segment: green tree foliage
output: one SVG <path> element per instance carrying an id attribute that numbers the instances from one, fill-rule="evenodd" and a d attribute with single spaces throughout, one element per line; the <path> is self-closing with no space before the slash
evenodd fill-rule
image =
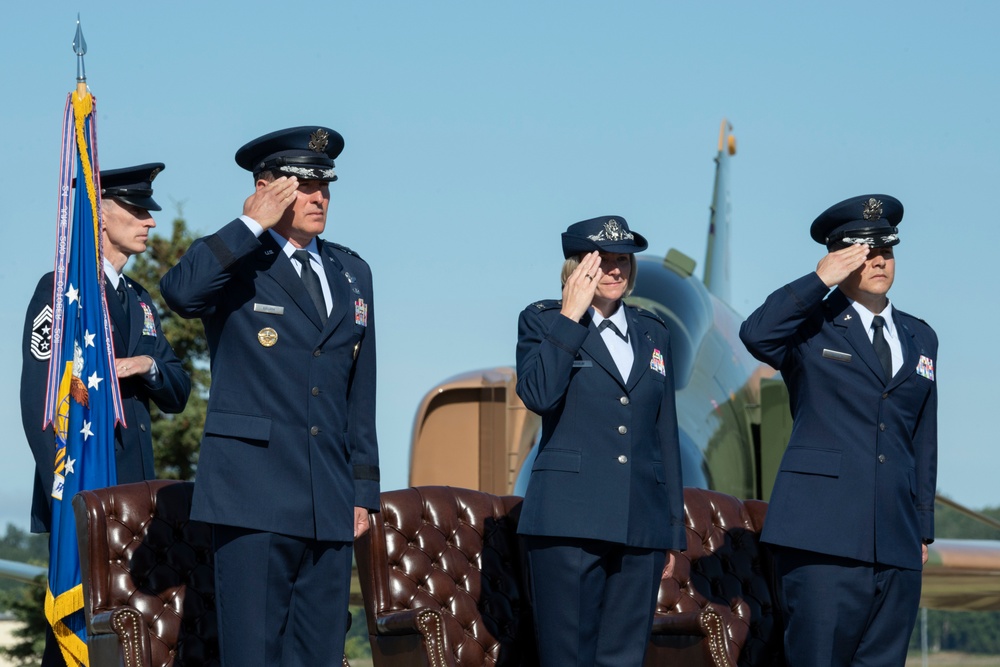
<path id="1" fill-rule="evenodd" d="M 150 292 L 160 316 L 163 331 L 192 380 L 192 392 L 184 412 L 176 415 L 162 414 L 155 405 L 151 405 L 151 411 L 154 451 L 157 478 L 192 480 L 196 469 L 200 440 L 205 418 L 210 379 L 208 347 L 201 321 L 181 318 L 166 306 L 159 289 L 159 280 L 180 258 L 194 240 L 179 209 L 169 236 L 158 234 L 151 238 L 146 252 L 133 258 L 125 272 Z"/>
<path id="2" fill-rule="evenodd" d="M 46 575 L 40 575 L 34 584 L 24 584 L 13 590 L 0 591 L 0 606 L 10 612 L 22 625 L 12 632 L 16 641 L 10 647 L 0 647 L 0 654 L 17 667 L 39 667 L 44 649 L 44 638 L 47 622 L 43 614 L 46 584 Z"/>
<path id="3" fill-rule="evenodd" d="M 39 664 L 44 644 L 45 619 L 42 613 L 46 580 L 44 575 L 38 578 L 36 584 L 25 584 L 12 581 L 0 581 L 0 609 L 10 613 L 24 624 L 13 632 L 16 641 L 11 647 L 0 647 L 0 655 L 13 664 L 22 667 L 33 667 Z M 8 523 L 5 534 L 0 540 L 0 558 L 7 560 L 43 566 L 47 564 L 48 546 L 47 535 L 32 534 Z"/>

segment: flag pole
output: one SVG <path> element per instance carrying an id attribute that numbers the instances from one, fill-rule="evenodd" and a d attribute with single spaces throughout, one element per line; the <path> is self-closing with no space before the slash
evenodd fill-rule
<path id="1" fill-rule="evenodd" d="M 78 98 L 82 100 L 88 93 L 86 82 L 86 75 L 84 57 L 87 51 L 87 47 L 82 30 L 79 13 L 78 12 L 76 33 L 73 42 L 73 49 L 78 58 L 77 63 L 77 79 L 76 91 Z"/>

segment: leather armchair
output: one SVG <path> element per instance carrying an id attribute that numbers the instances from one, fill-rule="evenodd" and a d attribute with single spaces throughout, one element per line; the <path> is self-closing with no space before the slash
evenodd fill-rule
<path id="1" fill-rule="evenodd" d="M 662 578 L 646 665 L 703 665 L 715 667 L 744 667 L 764 665 L 783 665 L 782 631 L 777 604 L 773 596 L 774 577 L 769 555 L 758 541 L 768 507 L 765 502 L 753 500 L 741 501 L 729 495 L 701 489 L 685 488 L 685 517 L 688 547 L 676 555 L 676 564 L 672 576 Z"/>
<path id="2" fill-rule="evenodd" d="M 375 667 L 480 667 L 536 665 L 534 637 L 516 528 L 521 498 L 501 497 L 478 491 L 447 487 L 420 487 L 382 493 L 381 512 L 370 514 L 371 530 L 354 545 Z"/>
<path id="3" fill-rule="evenodd" d="M 210 525 L 188 519 L 193 484 L 158 480 L 82 492 L 73 498 L 81 564 L 91 667 L 148 666 L 219 666 L 214 591 L 212 536 Z"/>
<path id="4" fill-rule="evenodd" d="M 81 492 L 73 498 L 79 547 L 91 667 L 216 667 L 220 664 L 214 592 L 214 563 L 211 525 L 190 519 L 193 483 L 157 480 Z"/>

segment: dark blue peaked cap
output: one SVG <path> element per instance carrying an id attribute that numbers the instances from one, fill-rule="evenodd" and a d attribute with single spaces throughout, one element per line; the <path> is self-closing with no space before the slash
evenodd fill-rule
<path id="1" fill-rule="evenodd" d="M 152 197 L 153 192 L 152 183 L 155 178 L 166 166 L 162 163 L 147 163 L 140 165 L 117 169 L 100 171 L 101 196 L 117 199 L 127 204 L 148 210 L 157 211 L 162 210 Z M 73 179 L 73 187 L 76 187 L 76 179 Z"/>
<path id="2" fill-rule="evenodd" d="M 641 235 L 630 230 L 625 219 L 620 216 L 601 216 L 570 225 L 562 235 L 563 257 L 568 258 L 594 251 L 631 254 L 643 251 L 649 246 L 646 239 Z"/>
<path id="3" fill-rule="evenodd" d="M 903 206 L 899 200 L 891 196 L 879 194 L 872 194 L 850 198 L 832 206 L 817 217 L 811 226 L 810 233 L 814 241 L 827 246 L 831 250 L 859 243 L 875 247 L 888 247 L 897 245 L 899 240 L 897 227 L 903 218 Z"/>
<path id="4" fill-rule="evenodd" d="M 235 159 L 239 166 L 253 173 L 255 177 L 263 171 L 270 171 L 276 175 L 295 176 L 301 180 L 317 180 L 330 182 L 337 180 L 334 170 L 334 160 L 343 150 L 344 138 L 333 129 L 320 126 L 300 126 L 270 133 L 248 142 L 236 152 Z"/>

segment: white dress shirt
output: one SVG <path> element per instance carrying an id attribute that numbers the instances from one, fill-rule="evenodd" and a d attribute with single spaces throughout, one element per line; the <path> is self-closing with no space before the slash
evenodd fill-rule
<path id="1" fill-rule="evenodd" d="M 634 360 L 634 352 L 629 341 L 628 324 L 624 309 L 620 302 L 618 308 L 609 318 L 604 318 L 592 305 L 589 310 L 594 324 L 599 328 L 602 322 L 606 319 L 610 320 L 618 329 L 625 338 L 624 339 L 609 327 L 599 332 L 623 378 L 627 383 Z"/>
<path id="2" fill-rule="evenodd" d="M 872 323 L 875 315 L 881 315 L 885 322 L 883 329 L 884 336 L 889 346 L 892 358 L 892 370 L 893 376 L 899 371 L 903 363 L 903 356 L 900 339 L 892 314 L 892 304 L 888 303 L 881 313 L 873 313 L 859 303 L 849 300 L 861 319 L 870 342 L 873 340 L 874 330 Z"/>

